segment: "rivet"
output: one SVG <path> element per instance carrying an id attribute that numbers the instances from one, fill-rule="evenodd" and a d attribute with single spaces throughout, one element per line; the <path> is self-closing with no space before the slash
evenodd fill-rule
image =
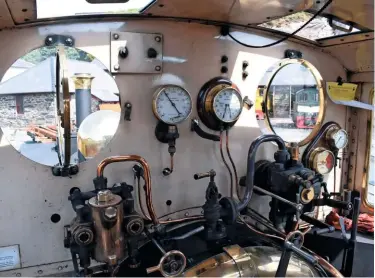
<path id="1" fill-rule="evenodd" d="M 348 179 L 348 182 L 351 183 L 352 181 L 352 179 Z"/>
<path id="2" fill-rule="evenodd" d="M 60 271 L 64 268 L 61 266 L 59 266 L 58 269 Z"/>
<path id="3" fill-rule="evenodd" d="M 21 277 L 21 273 L 16 273 L 16 277 Z"/>
<path id="4" fill-rule="evenodd" d="M 204 213 L 203 209 L 201 212 L 202 216 Z"/>
<path id="5" fill-rule="evenodd" d="M 353 165 L 349 165 L 351 166 L 348 168 L 353 169 Z"/>
<path id="6" fill-rule="evenodd" d="M 356 126 L 354 124 L 352 128 L 355 130 L 356 128 Z"/>
<path id="7" fill-rule="evenodd" d="M 354 152 L 350 152 L 350 155 L 353 156 L 354 156 Z"/>
<path id="8" fill-rule="evenodd" d="M 160 36 L 156 36 L 155 39 L 156 42 L 161 42 L 161 37 Z"/>
<path id="9" fill-rule="evenodd" d="M 190 215 L 189 214 L 187 211 L 185 214 L 186 217 Z"/>
<path id="10" fill-rule="evenodd" d="M 166 220 L 170 221 L 173 219 L 169 218 Z"/>
<path id="11" fill-rule="evenodd" d="M 352 139 L 352 143 L 355 143 L 355 139 Z"/>
<path id="12" fill-rule="evenodd" d="M 119 38 L 119 36 L 116 32 L 114 35 L 113 33 L 113 38 L 114 40 L 118 40 Z"/>
<path id="13" fill-rule="evenodd" d="M 42 274 L 43 272 L 43 270 L 38 270 L 37 272 L 38 274 Z"/>
<path id="14" fill-rule="evenodd" d="M 160 71 L 161 69 L 161 67 L 160 66 L 156 66 L 155 69 L 156 71 Z"/>
<path id="15" fill-rule="evenodd" d="M 66 41 L 66 42 L 68 45 L 72 45 L 73 41 L 71 38 L 67 38 Z"/>
<path id="16" fill-rule="evenodd" d="M 355 111 L 352 113 L 355 115 L 357 115 L 357 112 Z"/>
<path id="17" fill-rule="evenodd" d="M 117 63 L 114 67 L 114 70 L 118 71 L 120 68 L 120 67 Z"/>
<path id="18" fill-rule="evenodd" d="M 348 122 L 351 122 L 351 118 L 348 118 Z"/>

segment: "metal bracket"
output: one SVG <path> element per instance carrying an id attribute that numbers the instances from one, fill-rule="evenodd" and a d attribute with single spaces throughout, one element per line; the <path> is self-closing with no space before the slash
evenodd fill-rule
<path id="1" fill-rule="evenodd" d="M 131 118 L 130 118 L 132 110 L 132 104 L 130 102 L 126 102 L 124 106 L 125 113 L 124 114 L 124 120 L 129 121 L 131 121 Z"/>
<path id="2" fill-rule="evenodd" d="M 163 43 L 163 36 L 160 34 L 125 32 L 115 32 L 111 34 L 110 56 L 111 58 L 110 63 L 111 73 L 162 73 Z"/>
<path id="3" fill-rule="evenodd" d="M 50 46 L 63 45 L 69 47 L 73 47 L 75 43 L 75 41 L 73 37 L 71 36 L 61 35 L 51 34 L 53 35 L 48 35 L 45 40 L 45 44 L 46 46 Z"/>

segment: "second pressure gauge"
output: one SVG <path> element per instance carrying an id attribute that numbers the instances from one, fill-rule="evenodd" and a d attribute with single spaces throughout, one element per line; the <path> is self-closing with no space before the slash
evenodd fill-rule
<path id="1" fill-rule="evenodd" d="M 166 124 L 174 125 L 180 123 L 188 118 L 192 110 L 192 100 L 190 94 L 186 90 L 181 87 L 174 85 L 167 85 L 163 86 L 156 91 L 154 95 L 152 105 L 154 114 L 158 120 L 162 121 Z"/>
<path id="2" fill-rule="evenodd" d="M 326 138 L 331 147 L 338 149 L 342 149 L 345 148 L 348 142 L 348 136 L 347 132 L 343 129 L 339 129 L 339 128 L 334 127 L 327 131 L 327 133 Z"/>
<path id="3" fill-rule="evenodd" d="M 323 175 L 331 172 L 335 165 L 335 157 L 333 153 L 323 148 L 316 148 L 311 154 L 309 161 L 310 165 L 310 168 L 319 173 Z"/>
<path id="4" fill-rule="evenodd" d="M 243 101 L 240 93 L 238 89 L 230 80 L 219 77 L 220 78 L 215 78 L 207 82 L 202 88 L 198 96 L 197 105 L 198 114 L 203 123 L 209 128 L 215 130 L 219 130 L 233 126 L 238 119 L 241 113 L 243 105 Z"/>

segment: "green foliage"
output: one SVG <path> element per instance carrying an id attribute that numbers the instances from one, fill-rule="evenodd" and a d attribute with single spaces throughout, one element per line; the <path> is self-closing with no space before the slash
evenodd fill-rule
<path id="1" fill-rule="evenodd" d="M 56 55 L 57 48 L 52 46 L 53 47 L 42 47 L 34 50 L 22 57 L 22 59 L 28 62 L 30 62 L 34 64 L 37 64 L 52 56 Z M 65 47 L 65 50 L 67 58 L 70 59 L 74 60 L 90 62 L 94 60 L 95 58 L 94 56 L 86 52 L 76 48 L 70 47 Z"/>

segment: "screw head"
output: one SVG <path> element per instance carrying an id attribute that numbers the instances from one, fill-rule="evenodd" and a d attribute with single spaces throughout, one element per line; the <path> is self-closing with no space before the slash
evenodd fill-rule
<path id="1" fill-rule="evenodd" d="M 118 40 L 119 38 L 119 36 L 116 32 L 114 35 L 113 33 L 113 38 L 114 40 Z"/>
<path id="2" fill-rule="evenodd" d="M 161 42 L 162 38 L 161 40 L 161 36 L 156 36 L 155 39 L 156 42 Z"/>
<path id="3" fill-rule="evenodd" d="M 120 68 L 120 67 L 117 63 L 114 67 L 114 70 L 118 71 Z"/>
<path id="4" fill-rule="evenodd" d="M 67 38 L 65 42 L 67 43 L 65 44 L 72 45 L 73 41 L 71 38 Z"/>
<path id="5" fill-rule="evenodd" d="M 161 66 L 156 66 L 155 69 L 157 71 L 161 71 Z"/>

